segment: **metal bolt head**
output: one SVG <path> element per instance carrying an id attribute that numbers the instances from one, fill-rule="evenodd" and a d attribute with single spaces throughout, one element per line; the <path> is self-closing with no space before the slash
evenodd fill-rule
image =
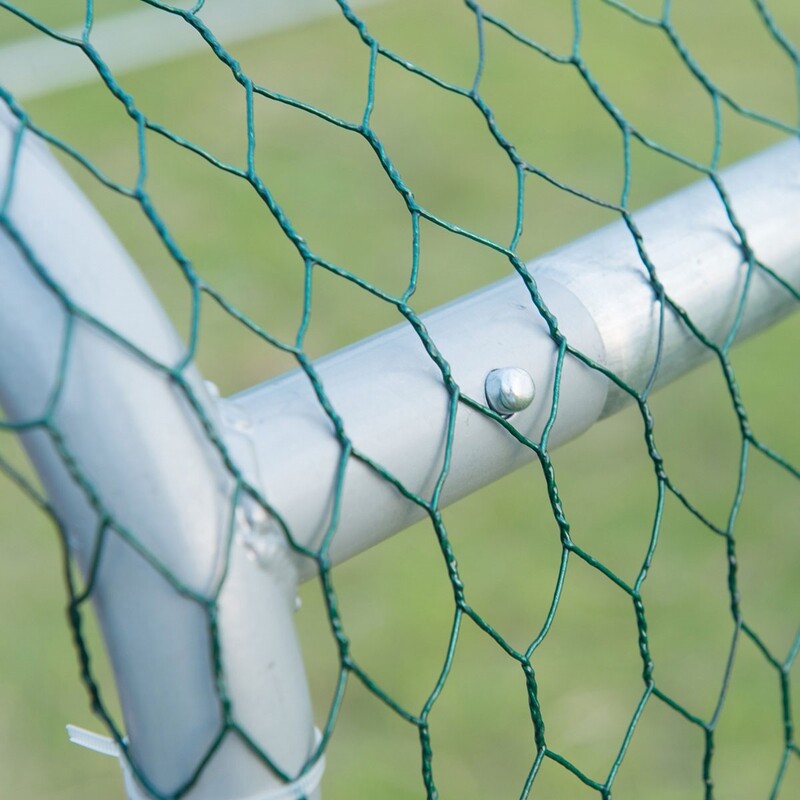
<path id="1" fill-rule="evenodd" d="M 535 391 L 535 386 L 532 378 L 526 370 L 516 367 L 497 368 L 489 372 L 485 381 L 485 394 L 488 405 L 496 412 L 504 417 L 508 417 L 528 407 L 534 399 Z"/>

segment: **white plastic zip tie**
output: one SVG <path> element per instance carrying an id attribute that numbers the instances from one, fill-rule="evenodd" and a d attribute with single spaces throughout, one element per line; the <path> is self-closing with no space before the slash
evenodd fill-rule
<path id="1" fill-rule="evenodd" d="M 141 792 L 135 781 L 127 760 L 115 740 L 87 730 L 74 725 L 68 724 L 66 728 L 70 741 L 92 751 L 118 759 L 123 775 L 125 789 L 129 800 L 149 800 L 148 796 Z"/>
<path id="2" fill-rule="evenodd" d="M 70 741 L 92 751 L 117 758 L 122 769 L 125 787 L 129 800 L 149 800 L 148 796 L 144 794 L 135 781 L 130 767 L 116 741 L 110 738 L 84 729 L 69 723 L 66 727 Z M 319 786 L 325 767 L 325 758 L 323 754 L 311 769 L 295 781 L 275 788 L 263 794 L 254 795 L 240 800 L 298 800 L 305 797 L 310 797 Z M 315 748 L 322 739 L 321 732 L 315 728 Z"/>

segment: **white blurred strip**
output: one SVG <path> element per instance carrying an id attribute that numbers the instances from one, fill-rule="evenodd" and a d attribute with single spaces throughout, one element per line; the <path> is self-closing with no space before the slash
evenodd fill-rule
<path id="1" fill-rule="evenodd" d="M 90 39 L 116 75 L 148 66 L 173 60 L 208 47 L 207 43 L 181 18 L 150 7 L 146 7 L 95 21 Z M 10 90 L 18 98 L 34 98 L 56 91 L 81 85 L 97 79 L 97 72 L 80 50 L 38 33 L 32 37 L 0 47 L 0 84 Z M 241 40 L 284 30 L 342 12 L 334 0 L 209 0 L 198 15 L 226 47 Z M 350 0 L 353 9 L 379 3 L 384 0 Z M 63 32 L 80 39 L 83 27 L 77 26 Z"/>

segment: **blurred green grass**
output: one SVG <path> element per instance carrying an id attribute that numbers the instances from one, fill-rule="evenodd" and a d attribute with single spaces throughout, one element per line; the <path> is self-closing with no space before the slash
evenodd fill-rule
<path id="1" fill-rule="evenodd" d="M 62 726 L 68 721 L 94 728 L 67 631 L 55 535 L 6 481 L 0 483 L 0 774 L 8 797 L 93 799 L 123 796 L 115 764 L 68 745 Z M 411 249 L 409 216 L 363 141 L 288 107 L 257 101 L 258 170 L 314 250 L 389 291 L 400 292 L 408 280 Z M 163 140 L 148 134 L 148 192 L 201 275 L 252 318 L 283 339 L 292 340 L 302 313 L 302 265 L 252 191 Z M 555 627 L 534 658 L 550 745 L 597 780 L 605 779 L 643 688 L 631 603 L 612 583 L 573 558 Z M 419 201 L 444 218 L 506 243 L 512 235 L 516 177 L 473 106 L 382 60 L 378 67 L 373 126 Z M 336 570 L 334 578 L 354 655 L 371 676 L 402 702 L 419 709 L 441 668 L 453 609 L 450 587 L 429 527 L 421 524 Z M 472 605 L 512 643 L 522 647 L 536 635 L 550 601 L 561 552 L 538 467 L 531 466 L 444 512 Z M 622 186 L 622 138 L 573 71 L 553 65 L 495 30 L 487 29 L 483 93 L 500 126 L 527 159 L 583 190 L 616 201 Z M 668 500 L 659 549 L 644 591 L 658 683 L 701 717 L 712 714 L 731 635 L 724 543 Z M 468 624 L 457 649 L 454 671 L 431 718 L 435 773 L 442 797 L 517 798 L 534 753 L 522 671 Z M 575 541 L 628 580 L 640 567 L 652 527 L 656 487 L 638 416 L 629 409 L 553 454 L 559 485 Z M 710 100 L 661 35 L 600 2 L 583 2 L 584 58 L 616 105 L 652 138 L 705 162 L 714 143 Z M 762 457 L 753 454 L 737 533 L 744 612 L 769 646 L 785 656 L 797 633 L 799 564 L 796 545 L 800 503 L 795 483 Z M 724 519 L 733 497 L 740 444 L 735 418 L 718 369 L 708 365 L 655 397 L 656 437 L 673 480 L 715 521 Z M 797 115 L 797 87 L 790 63 L 769 38 L 748 1 L 675 4 L 675 22 L 700 65 L 742 103 L 791 123 Z M 236 44 L 231 50 L 253 80 L 353 121 L 363 114 L 369 53 L 343 19 L 332 18 L 275 36 Z M 245 163 L 245 93 L 209 53 L 120 77 L 146 115 L 233 164 Z M 418 734 L 352 681 L 328 757 L 326 797 L 422 798 Z M 721 718 L 714 774 L 722 798 L 768 797 L 783 747 L 777 674 L 746 640 L 737 655 L 729 701 Z M 798 319 L 791 319 L 735 350 L 734 367 L 756 435 L 800 463 Z M 384 3 L 362 13 L 382 44 L 450 81 L 470 86 L 478 58 L 474 18 L 459 4 Z M 701 798 L 702 735 L 655 700 L 648 705 L 615 785 L 614 798 Z M 85 154 L 113 178 L 132 185 L 137 170 L 134 126 L 104 87 L 94 84 L 36 100 L 27 106 L 35 121 Z M 420 283 L 414 304 L 421 311 L 511 273 L 507 261 L 474 244 L 423 223 Z M 207 303 L 202 308 L 198 364 L 226 394 L 278 374 L 293 364 Z M 181 331 L 188 331 L 190 293 L 132 201 L 120 198 L 66 164 L 142 267 Z M 317 356 L 399 321 L 396 311 L 320 272 L 316 277 L 307 351 Z M 530 178 L 520 255 L 530 258 L 613 219 L 609 213 Z M 319 722 L 323 720 L 338 666 L 316 585 L 306 585 L 298 618 Z M 561 53 L 569 49 L 572 32 L 568 3 L 508 1 L 484 4 L 531 37 Z M 632 203 L 636 208 L 695 179 L 691 172 L 638 146 L 632 151 Z M 781 138 L 774 130 L 725 112 L 722 156 L 727 164 Z M 596 797 L 562 767 L 548 762 L 534 788 L 534 798 Z M 81 5 L 19 3 L 61 25 L 78 20 Z M 800 23 L 791 0 L 770 4 L 787 33 L 800 40 Z M 780 797 L 798 796 L 800 769 L 794 760 Z M 134 4 L 96 4 L 103 14 Z M 635 7 L 651 14 L 660 3 L 638 2 Z"/>

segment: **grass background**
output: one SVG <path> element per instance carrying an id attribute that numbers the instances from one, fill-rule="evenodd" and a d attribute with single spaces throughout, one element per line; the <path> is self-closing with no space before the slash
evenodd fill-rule
<path id="1" fill-rule="evenodd" d="M 68 721 L 95 729 L 68 635 L 55 534 L 7 481 L 0 481 L 0 796 L 89 800 L 123 796 L 115 763 L 68 745 L 62 726 Z M 294 109 L 259 101 L 256 108 L 259 171 L 312 249 L 389 291 L 400 292 L 409 278 L 410 218 L 364 141 Z M 200 274 L 253 319 L 285 339 L 293 338 L 302 310 L 302 264 L 250 189 L 155 136 L 148 136 L 149 194 Z M 534 658 L 549 744 L 595 779 L 605 780 L 643 687 L 631 604 L 611 582 L 573 558 L 555 627 Z M 443 218 L 505 243 L 514 226 L 515 174 L 474 106 L 381 59 L 378 68 L 373 126 L 418 201 Z M 452 595 L 430 529 L 422 524 L 337 569 L 335 581 L 355 658 L 398 701 L 420 708 L 441 667 L 452 611 Z M 493 29 L 487 29 L 483 96 L 523 157 L 582 190 L 616 201 L 623 181 L 621 136 L 572 68 L 553 64 Z M 472 605 L 513 643 L 523 647 L 541 627 L 557 572 L 560 548 L 538 467 L 530 466 L 444 512 Z M 659 548 L 644 592 L 658 684 L 703 718 L 712 714 L 734 625 L 728 610 L 724 543 L 668 499 Z M 474 627 L 465 625 L 450 679 L 431 717 L 435 775 L 443 798 L 517 798 L 534 753 L 522 672 Z M 638 415 L 627 410 L 553 454 L 558 482 L 575 541 L 628 580 L 638 571 L 649 540 L 657 490 Z M 655 141 L 707 162 L 713 145 L 711 102 L 664 36 L 597 0 L 583 0 L 583 55 L 596 78 L 625 115 Z M 797 634 L 800 507 L 795 480 L 754 453 L 737 534 L 744 613 L 777 655 L 784 658 Z M 724 521 L 735 491 L 740 439 L 721 373 L 710 364 L 660 393 L 653 401 L 657 439 L 671 477 L 713 521 Z M 692 2 L 673 2 L 674 23 L 697 62 L 742 104 L 792 123 L 797 117 L 797 86 L 791 63 L 769 38 L 750 1 Z M 342 18 L 333 17 L 286 32 L 230 46 L 253 80 L 353 121 L 363 114 L 369 53 Z M 210 52 L 119 77 L 146 115 L 234 164 L 244 164 L 245 94 Z M 422 798 L 417 733 L 352 681 L 328 757 L 326 798 Z M 778 675 L 748 641 L 742 641 L 718 734 L 714 773 L 720 798 L 768 797 L 783 747 Z M 474 17 L 458 2 L 386 2 L 362 11 L 371 31 L 387 48 L 458 85 L 470 86 L 478 59 Z M 798 320 L 793 318 L 736 349 L 733 364 L 756 435 L 800 463 Z M 701 798 L 702 732 L 656 701 L 649 703 L 615 784 L 615 798 Z M 115 179 L 131 185 L 137 170 L 134 125 L 99 83 L 62 92 L 26 104 L 34 120 L 82 152 Z M 420 284 L 414 305 L 420 312 L 510 273 L 509 263 L 487 250 L 423 222 Z M 202 310 L 198 363 L 225 395 L 280 373 L 292 363 L 207 303 Z M 181 332 L 188 330 L 189 292 L 136 207 L 67 165 L 143 268 Z M 400 320 L 396 311 L 317 270 L 307 350 L 316 357 Z M 521 253 L 526 260 L 614 219 L 612 214 L 529 178 Z M 305 585 L 299 622 L 318 719 L 322 722 L 338 667 L 316 585 Z M 484 4 L 528 36 L 560 53 L 570 49 L 573 22 L 568 2 L 507 0 Z M 690 171 L 637 145 L 633 148 L 631 206 L 638 207 L 695 179 Z M 776 131 L 725 110 L 722 156 L 728 163 L 782 138 Z M 531 796 L 544 799 L 597 796 L 561 767 L 547 762 Z M 18 2 L 55 26 L 79 20 L 83 3 Z M 786 33 L 800 42 L 800 22 L 792 0 L 769 4 Z M 32 35 L 31 29 L 0 8 L 0 42 Z M 793 759 L 780 797 L 800 793 L 800 763 Z M 119 0 L 96 4 L 101 17 L 138 4 Z M 636 2 L 630 6 L 655 14 L 661 3 Z M 15 444 L 3 434 L 3 453 L 15 453 Z M 15 76 L 0 76 L 13 93 Z"/>

